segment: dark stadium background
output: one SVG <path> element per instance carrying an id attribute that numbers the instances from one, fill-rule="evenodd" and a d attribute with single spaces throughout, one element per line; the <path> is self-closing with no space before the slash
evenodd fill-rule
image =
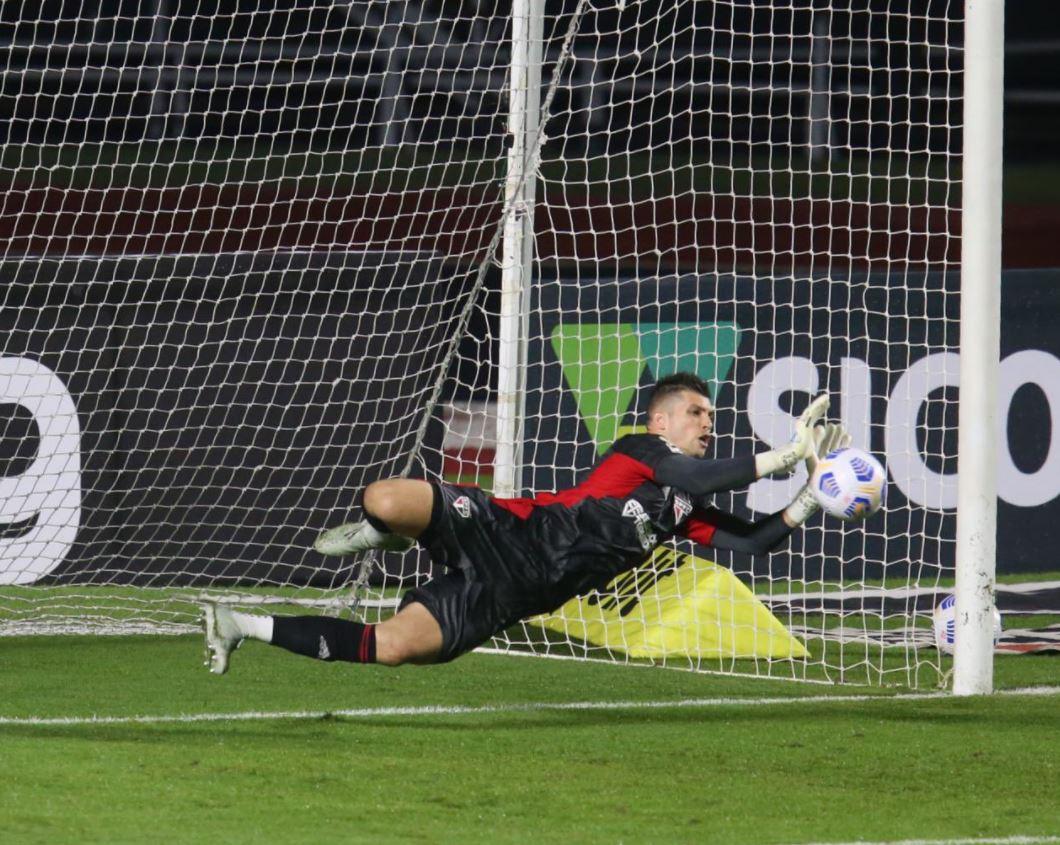
<path id="1" fill-rule="evenodd" d="M 453 209 L 465 208 L 462 227 L 485 227 L 500 214 L 496 197 L 448 183 L 400 185 L 381 199 L 355 180 L 304 180 L 261 177 L 276 161 L 339 153 L 335 171 L 348 173 L 365 147 L 376 142 L 378 96 L 351 83 L 386 60 L 386 51 L 358 49 L 396 21 L 381 19 L 357 27 L 347 11 L 379 4 L 114 0 L 93 5 L 49 0 L 0 4 L 0 243 L 4 251 L 7 353 L 62 353 L 61 337 L 31 316 L 43 301 L 80 309 L 62 330 L 76 336 L 84 322 L 134 290 L 139 309 L 176 310 L 188 291 L 230 294 L 264 271 L 228 273 L 229 257 L 181 277 L 172 262 L 121 264 L 120 285 L 100 284 L 98 260 L 134 255 L 288 253 L 345 247 L 354 253 L 385 247 L 395 237 L 414 238 L 419 249 L 445 254 L 453 244 Z M 911 47 L 926 36 L 941 37 L 929 15 L 960 14 L 954 0 L 746 3 L 681 3 L 669 14 L 651 2 L 600 11 L 597 29 L 622 33 L 600 42 L 604 73 L 628 74 L 631 50 L 667 43 L 676 87 L 691 78 L 700 88 L 652 97 L 612 95 L 601 105 L 611 131 L 595 131 L 585 103 L 563 86 L 554 105 L 544 163 L 616 156 L 655 174 L 667 171 L 665 155 L 684 155 L 684 167 L 770 165 L 814 173 L 805 151 L 806 100 L 782 92 L 810 85 L 808 64 L 770 53 L 770 39 L 757 39 L 762 62 L 747 72 L 746 85 L 776 84 L 775 97 L 710 88 L 712 64 L 689 58 L 694 52 L 753 44 L 755 34 L 789 30 L 796 49 L 806 49 L 814 15 L 829 9 L 834 34 L 873 43 L 864 61 L 831 78 L 832 109 L 842 116 L 832 142 L 854 160 L 907 144 L 940 160 L 960 150 L 961 133 L 936 127 L 960 122 L 958 88 L 952 89 L 948 121 L 916 94 L 961 67 L 958 54 Z M 792 199 L 719 200 L 700 190 L 694 200 L 668 201 L 667 185 L 643 181 L 645 196 L 614 202 L 589 178 L 580 194 L 541 188 L 552 221 L 578 220 L 578 232 L 637 231 L 639 254 L 628 237 L 558 236 L 543 215 L 536 222 L 541 265 L 560 275 L 605 262 L 612 276 L 649 276 L 683 272 L 746 271 L 774 263 L 774 246 L 784 247 L 787 274 L 828 268 L 800 265 L 837 212 L 871 228 L 873 211 Z M 1008 3 L 1006 67 L 1004 266 L 1011 270 L 1060 267 L 1060 24 L 1050 1 Z M 467 110 L 453 98 L 408 95 L 408 126 L 421 146 L 454 150 L 454 157 L 500 160 L 503 104 L 487 84 L 480 108 Z M 907 212 L 926 234 L 919 242 L 892 237 L 851 242 L 845 272 L 863 273 L 906 264 L 913 245 L 927 273 L 956 261 L 955 220 L 941 208 L 958 202 L 931 197 Z M 482 338 L 495 338 L 499 272 L 490 270 L 481 307 L 474 311 L 449 400 L 486 399 L 493 377 Z M 487 56 L 474 45 L 504 37 L 504 27 L 485 16 L 498 5 L 471 1 L 419 3 L 429 13 L 452 18 L 470 68 Z M 1023 391 L 1018 412 L 1028 434 L 1012 445 L 1017 460 L 1032 468 L 1053 424 L 1034 393 Z M 8 475 L 26 462 L 27 421 L 15 411 L 1 431 Z M 1054 274 L 1044 274 L 1035 301 L 1037 332 L 1047 339 L 1058 307 Z M 263 287 L 278 296 L 313 298 L 313 292 L 286 287 L 317 283 L 315 276 L 279 270 Z M 206 507 L 157 493 L 159 510 L 186 504 L 207 544 L 218 542 Z M 553 58 L 574 2 L 547 3 L 546 34 Z M 92 404 L 108 396 L 82 362 L 73 362 Z M 355 219 L 345 209 L 377 203 L 376 220 L 401 219 L 400 228 Z M 431 73 L 435 57 L 408 51 L 406 73 Z M 111 525 L 100 525 L 84 539 L 121 550 Z M 309 443 L 305 461 L 321 466 L 333 456 Z M 110 509 L 127 531 L 136 510 Z M 1023 523 L 1012 531 L 1015 542 L 1038 536 Z M 649 225 L 659 219 L 695 221 L 691 227 Z M 1019 565 L 1034 568 L 1037 549 L 1027 549 Z M 1007 311 L 1020 310 L 1014 287 L 1006 296 Z M 908 19 L 882 12 L 909 9 L 925 12 Z M 52 280 L 46 291 L 30 284 L 44 273 Z M 483 256 L 472 250 L 461 259 L 469 266 Z M 112 467 L 99 473 L 113 489 Z M 1056 523 L 1047 507 L 1039 521 Z"/>

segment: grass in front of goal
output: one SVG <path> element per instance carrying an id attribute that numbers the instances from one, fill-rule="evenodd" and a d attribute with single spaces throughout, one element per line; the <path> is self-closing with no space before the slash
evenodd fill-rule
<path id="1" fill-rule="evenodd" d="M 931 615 L 922 612 L 911 618 L 852 612 L 826 614 L 786 612 L 777 616 L 810 651 L 807 660 L 777 661 L 706 656 L 698 659 L 676 656 L 664 660 L 666 667 L 773 679 L 890 686 L 932 690 L 945 684 L 953 659 L 900 640 L 886 647 L 860 639 L 841 642 L 835 637 L 806 636 L 805 630 L 827 631 L 841 626 L 855 634 L 862 632 L 869 640 L 878 640 L 884 631 L 915 627 L 921 640 L 931 637 Z M 185 587 L 149 588 L 115 585 L 13 586 L 0 586 L 0 644 L 8 635 L 46 633 L 54 635 L 94 632 L 98 634 L 159 632 L 176 635 L 196 628 L 202 590 Z M 271 587 L 209 591 L 258 612 L 311 612 L 342 613 L 351 599 L 350 589 Z M 532 624 L 515 626 L 496 644 L 502 648 L 561 657 L 571 656 L 644 665 L 658 662 L 645 658 L 629 658 L 624 653 L 564 636 Z M 757 593 L 832 591 L 858 588 L 857 584 L 803 583 L 777 580 L 752 584 Z M 359 615 L 374 623 L 391 612 L 390 607 L 380 608 L 378 603 L 397 599 L 401 591 L 395 588 L 383 591 L 369 590 Z M 1055 621 L 1052 617 L 1005 616 L 1006 627 L 1037 627 Z M 1060 573 L 1038 573 L 1035 580 L 1057 580 Z M 1000 576 L 999 583 L 1025 580 L 1031 576 Z M 864 587 L 884 587 L 883 583 L 865 582 Z M 951 580 L 937 584 L 942 588 L 953 585 Z"/>
<path id="2" fill-rule="evenodd" d="M 230 675 L 213 677 L 202 668 L 199 637 L 82 637 L 0 638 L 0 744 L 3 762 L 0 803 L 5 841 L 36 842 L 230 841 L 434 842 L 472 841 L 800 843 L 1052 835 L 1060 832 L 1055 809 L 1060 793 L 1060 698 L 1054 695 L 963 699 L 927 697 L 896 699 L 886 691 L 741 679 L 637 667 L 475 654 L 445 666 L 392 669 L 311 662 L 253 642 L 236 653 Z M 1017 686 L 1056 679 L 1060 664 L 1049 658 L 999 658 L 998 685 Z M 133 716 L 180 717 L 190 720 L 130 721 Z M 61 717 L 119 720 L 47 723 Z M 244 716 L 201 721 L 208 713 Z M 250 713 L 287 715 L 253 719 Z"/>

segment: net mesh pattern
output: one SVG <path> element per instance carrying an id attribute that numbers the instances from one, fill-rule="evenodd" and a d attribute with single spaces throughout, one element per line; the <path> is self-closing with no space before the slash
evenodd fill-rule
<path id="1" fill-rule="evenodd" d="M 512 5 L 475 2 L 262 3 L 106 2 L 90 12 L 82 3 L 55 1 L 0 11 L 0 141 L 3 354 L 4 484 L 0 569 L 0 624 L 3 631 L 169 629 L 191 623 L 190 595 L 204 589 L 229 592 L 245 603 L 293 599 L 334 609 L 348 607 L 363 561 L 326 561 L 309 549 L 319 529 L 358 515 L 357 492 L 374 479 L 400 474 L 493 484 L 504 224 L 516 214 L 532 214 L 532 257 L 517 482 L 524 494 L 570 486 L 618 436 L 643 424 L 644 401 L 655 378 L 688 369 L 707 378 L 717 410 L 716 458 L 745 454 L 787 441 L 793 417 L 817 390 L 833 393 L 833 415 L 886 463 L 892 480 L 886 510 L 861 526 L 816 519 L 781 552 L 754 560 L 683 545 L 674 550 L 728 567 L 811 652 L 797 661 L 690 653 L 648 658 L 675 665 L 789 677 L 926 683 L 940 668 L 927 643 L 930 601 L 953 565 L 963 9 L 956 2 L 713 2 L 545 4 L 540 70 L 543 138 L 529 140 L 528 175 L 536 200 L 529 211 L 506 203 L 513 49 Z M 432 573 L 425 554 L 371 558 L 356 597 L 369 615 Z M 538 619 L 495 641 L 495 646 L 631 660 L 631 649 L 540 626 Z M 764 480 L 715 502 L 749 520 L 784 507 L 805 479 Z M 650 565 L 653 585 L 680 568 L 672 556 Z"/>

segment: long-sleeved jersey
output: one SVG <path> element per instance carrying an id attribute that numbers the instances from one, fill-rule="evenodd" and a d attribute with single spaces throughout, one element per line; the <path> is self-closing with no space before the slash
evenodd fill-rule
<path id="1" fill-rule="evenodd" d="M 532 543 L 537 583 L 547 582 L 556 589 L 547 593 L 569 596 L 603 586 L 616 575 L 638 565 L 654 547 L 674 535 L 685 536 L 701 544 L 710 546 L 720 525 L 732 518 L 708 505 L 708 493 L 745 486 L 755 479 L 754 458 L 715 461 L 688 457 L 658 434 L 635 434 L 620 438 L 578 486 L 555 493 L 543 493 L 531 498 L 492 499 L 493 504 L 526 521 L 524 537 Z"/>
<path id="2" fill-rule="evenodd" d="M 492 498 L 479 489 L 436 482 L 431 524 L 419 539 L 434 561 L 447 570 L 407 592 L 402 603 L 421 602 L 438 622 L 443 635 L 439 660 L 448 660 L 479 645 L 518 620 L 554 610 L 573 597 L 603 587 L 617 575 L 639 565 L 657 545 L 675 534 L 690 538 L 702 544 L 755 553 L 773 548 L 792 531 L 779 512 L 751 524 L 712 507 L 707 500 L 711 493 L 745 486 L 756 478 L 754 457 L 709 461 L 686 456 L 659 435 L 643 434 L 622 437 L 577 487 L 527 498 Z"/>

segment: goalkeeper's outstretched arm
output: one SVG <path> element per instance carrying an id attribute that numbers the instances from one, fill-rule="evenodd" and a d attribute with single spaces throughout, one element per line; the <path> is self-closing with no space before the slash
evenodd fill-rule
<path id="1" fill-rule="evenodd" d="M 757 478 L 792 471 L 799 462 L 811 457 L 814 450 L 815 426 L 821 420 L 831 404 L 827 394 L 822 394 L 812 401 L 796 422 L 795 432 L 791 442 L 783 447 L 755 455 Z"/>
<path id="2" fill-rule="evenodd" d="M 730 459 L 712 460 L 675 454 L 662 458 L 654 471 L 654 481 L 661 485 L 675 487 L 697 497 L 710 495 L 718 492 L 739 489 L 747 486 L 757 479 L 754 456 Z"/>
<path id="3" fill-rule="evenodd" d="M 704 520 L 715 527 L 710 544 L 712 547 L 755 555 L 767 553 L 778 549 L 791 534 L 818 510 L 819 506 L 807 488 L 803 489 L 793 502 L 783 510 L 752 522 L 713 508 L 707 509 Z"/>
<path id="4" fill-rule="evenodd" d="M 754 555 L 767 553 L 778 548 L 795 529 L 784 518 L 784 511 L 775 513 L 753 522 L 711 508 L 704 516 L 715 527 L 710 545 L 714 548 L 730 550 Z"/>
<path id="5" fill-rule="evenodd" d="M 745 487 L 761 477 L 791 470 L 801 461 L 815 461 L 815 446 L 822 429 L 817 424 L 829 407 L 828 395 L 821 395 L 810 404 L 797 421 L 792 442 L 778 449 L 752 456 L 729 459 L 707 460 L 683 454 L 671 454 L 659 462 L 654 471 L 654 480 L 661 485 L 674 486 L 698 497 Z"/>
<path id="6" fill-rule="evenodd" d="M 794 530 L 803 524 L 820 509 L 808 482 L 785 509 L 756 521 L 751 522 L 713 508 L 707 508 L 707 521 L 715 527 L 711 543 L 712 547 L 752 554 L 763 554 L 777 549 Z M 812 477 L 819 456 L 849 445 L 851 438 L 841 426 L 834 423 L 814 427 L 810 433 L 810 447 L 804 458 L 808 475 Z"/>

